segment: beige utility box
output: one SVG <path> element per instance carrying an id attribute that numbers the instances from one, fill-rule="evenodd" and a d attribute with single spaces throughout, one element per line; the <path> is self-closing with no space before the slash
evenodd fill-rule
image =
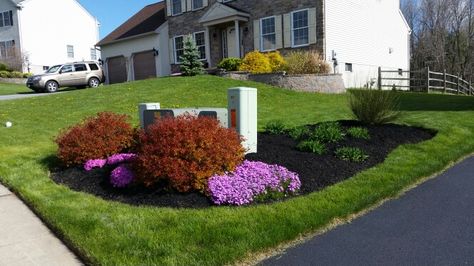
<path id="1" fill-rule="evenodd" d="M 257 88 L 238 87 L 236 88 L 232 88 L 228 90 L 228 116 L 229 120 L 228 124 L 229 128 L 235 129 L 244 139 L 243 145 L 247 152 L 248 153 L 257 153 Z"/>

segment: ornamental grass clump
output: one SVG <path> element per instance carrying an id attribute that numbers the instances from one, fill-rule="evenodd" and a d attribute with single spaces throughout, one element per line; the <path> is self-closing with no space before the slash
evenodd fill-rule
<path id="1" fill-rule="evenodd" d="M 82 122 L 67 129 L 62 131 L 55 140 L 58 146 L 57 157 L 67 166 L 80 165 L 91 159 L 105 159 L 110 156 L 124 151 L 130 148 L 134 142 L 133 138 L 134 130 L 132 126 L 127 122 L 128 116 L 116 114 L 111 112 L 103 112 L 86 119 Z"/>
<path id="2" fill-rule="evenodd" d="M 324 122 L 326 123 L 322 123 L 316 127 L 314 131 L 311 133 L 310 140 L 315 140 L 324 143 L 335 143 L 340 141 L 344 139 L 345 138 L 345 134 L 344 134 L 340 124 L 337 122 Z"/>
<path id="3" fill-rule="evenodd" d="M 400 114 L 398 108 L 400 101 L 400 94 L 394 91 L 369 90 L 365 89 L 356 89 L 352 90 L 349 90 L 349 106 L 354 116 L 360 121 L 367 124 L 384 124 L 392 121 L 398 118 Z"/>
<path id="4" fill-rule="evenodd" d="M 270 199 L 280 199 L 297 193 L 301 187 L 301 183 L 297 174 L 281 166 L 266 164 L 262 162 L 258 162 L 244 161 L 244 163 L 237 167 L 235 171 L 222 175 L 216 175 L 210 178 L 208 182 L 208 193 L 214 203 L 218 205 L 246 205 L 256 201 L 264 201 Z"/>
<path id="5" fill-rule="evenodd" d="M 141 132 L 136 157 L 132 164 L 137 175 L 137 181 L 147 186 L 152 186 L 162 181 L 167 182 L 170 187 L 180 192 L 198 191 L 202 192 L 206 191 L 208 179 L 212 176 L 234 170 L 243 160 L 245 151 L 241 144 L 242 139 L 235 130 L 220 127 L 218 120 L 207 117 L 197 117 L 189 115 L 185 115 L 174 118 L 166 118 L 148 127 L 146 131 Z"/>

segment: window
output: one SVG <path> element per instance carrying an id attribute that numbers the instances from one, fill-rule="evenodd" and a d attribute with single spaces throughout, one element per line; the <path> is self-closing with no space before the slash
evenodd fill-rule
<path id="1" fill-rule="evenodd" d="M 182 5 L 181 0 L 171 0 L 171 5 L 172 13 L 173 15 L 177 15 L 182 13 Z"/>
<path id="2" fill-rule="evenodd" d="M 68 58 L 74 58 L 74 46 L 71 45 L 67 45 L 67 54 Z"/>
<path id="3" fill-rule="evenodd" d="M 184 51 L 184 36 L 178 36 L 174 38 L 175 58 L 175 63 L 180 63 L 180 57 L 183 55 Z"/>
<path id="4" fill-rule="evenodd" d="M 345 66 L 345 71 L 348 72 L 353 72 L 353 68 L 352 63 L 346 63 Z"/>
<path id="5" fill-rule="evenodd" d="M 6 11 L 4 12 L 0 12 L 0 27 L 14 26 L 13 25 L 13 12 L 11 11 Z"/>
<path id="6" fill-rule="evenodd" d="M 200 54 L 200 58 L 201 60 L 205 60 L 206 58 L 206 49 L 205 36 L 205 32 L 197 32 L 195 33 L 194 34 L 194 40 L 196 44 L 196 46 Z"/>
<path id="7" fill-rule="evenodd" d="M 403 76 L 403 69 L 399 68 L 398 70 L 398 74 L 399 76 Z"/>
<path id="8" fill-rule="evenodd" d="M 61 70 L 61 73 L 68 73 L 73 72 L 73 70 L 72 65 L 64 65 Z"/>
<path id="9" fill-rule="evenodd" d="M 74 68 L 76 72 L 80 72 L 87 71 L 87 68 L 85 64 L 76 64 L 75 63 Z"/>
<path id="10" fill-rule="evenodd" d="M 276 36 L 275 17 L 270 17 L 266 18 L 262 18 L 260 22 L 261 24 L 261 34 L 260 38 L 261 42 L 260 47 L 261 45 L 260 50 L 263 51 L 275 50 L 276 46 Z"/>
<path id="11" fill-rule="evenodd" d="M 293 47 L 304 46 L 309 44 L 309 27 L 308 10 L 302 10 L 300 11 L 296 11 L 292 13 L 292 45 Z"/>
<path id="12" fill-rule="evenodd" d="M 192 9 L 194 10 L 198 9 L 203 8 L 204 4 L 203 6 L 203 0 L 193 0 L 192 3 Z"/>
<path id="13" fill-rule="evenodd" d="M 92 63 L 88 65 L 90 66 L 88 67 L 92 70 L 91 71 L 99 70 L 99 68 L 96 64 Z"/>
<path id="14" fill-rule="evenodd" d="M 6 50 L 6 43 L 4 42 L 0 42 L 0 58 L 6 58 L 7 55 Z"/>
<path id="15" fill-rule="evenodd" d="M 97 50 L 95 48 L 91 48 L 90 52 L 91 54 L 91 60 L 97 60 Z"/>
<path id="16" fill-rule="evenodd" d="M 15 55 L 15 41 L 13 40 L 8 41 L 0 42 L 0 58 L 4 58 L 11 57 Z"/>

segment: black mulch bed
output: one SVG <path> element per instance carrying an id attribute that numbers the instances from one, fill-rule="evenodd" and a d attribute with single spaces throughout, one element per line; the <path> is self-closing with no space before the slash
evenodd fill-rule
<path id="1" fill-rule="evenodd" d="M 400 145 L 418 143 L 432 138 L 436 133 L 427 129 L 391 124 L 379 126 L 363 126 L 369 130 L 371 140 L 356 139 L 349 137 L 339 143 L 327 145 L 328 150 L 325 155 L 316 155 L 312 153 L 302 152 L 295 149 L 297 142 L 286 135 L 272 135 L 261 132 L 258 136 L 258 153 L 246 155 L 246 159 L 253 161 L 261 161 L 271 164 L 279 164 L 299 174 L 302 184 L 301 195 L 307 194 L 342 181 L 353 176 L 357 173 L 383 162 L 389 153 Z M 87 172 L 80 167 L 65 169 L 57 169 L 52 171 L 51 178 L 56 182 L 67 186 L 76 191 L 80 191 L 92 194 L 108 200 L 112 200 L 134 205 L 149 205 L 165 207 L 194 208 L 204 208 L 214 205 L 208 198 L 199 193 L 190 193 L 184 194 L 166 190 L 162 188 L 146 188 L 139 186 L 123 189 L 113 188 L 108 181 L 108 174 L 111 169 L 100 169 Z M 344 146 L 357 147 L 365 151 L 370 157 L 362 163 L 349 162 L 338 159 L 333 155 L 336 149 Z M 356 121 L 339 121 L 344 128 L 355 126 L 362 126 Z"/>

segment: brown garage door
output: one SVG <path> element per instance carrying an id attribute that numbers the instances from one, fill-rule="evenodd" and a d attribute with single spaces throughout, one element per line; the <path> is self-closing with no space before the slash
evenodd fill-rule
<path id="1" fill-rule="evenodd" d="M 141 80 L 156 77 L 156 67 L 155 56 L 153 51 L 149 51 L 145 52 L 135 53 L 133 59 L 134 67 L 135 80 Z"/>
<path id="2" fill-rule="evenodd" d="M 126 64 L 125 58 L 123 56 L 119 57 L 110 58 L 107 60 L 108 78 L 109 84 L 120 83 L 127 81 L 127 77 Z"/>

